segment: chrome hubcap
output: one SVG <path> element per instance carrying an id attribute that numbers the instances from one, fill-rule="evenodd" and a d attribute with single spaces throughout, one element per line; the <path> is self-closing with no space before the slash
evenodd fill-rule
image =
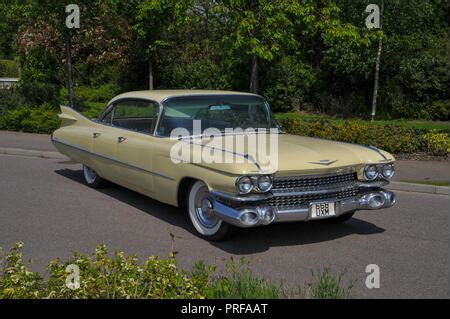
<path id="1" fill-rule="evenodd" d="M 97 175 L 95 171 L 88 167 L 87 166 L 83 166 L 84 178 L 85 176 L 86 181 L 90 184 L 92 184 L 95 180 Z"/>
<path id="2" fill-rule="evenodd" d="M 213 228 L 219 222 L 219 218 L 213 214 L 213 206 L 212 202 L 208 198 L 208 191 L 206 187 L 202 187 L 196 195 L 195 200 L 195 209 L 198 221 L 206 228 Z"/>

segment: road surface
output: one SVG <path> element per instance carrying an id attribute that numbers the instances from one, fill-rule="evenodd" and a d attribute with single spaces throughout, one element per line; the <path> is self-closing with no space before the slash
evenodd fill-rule
<path id="1" fill-rule="evenodd" d="M 172 246 L 170 232 L 176 236 L 174 246 L 180 266 L 187 269 L 198 259 L 221 265 L 232 256 L 244 256 L 250 260 L 255 272 L 259 275 L 277 282 L 281 281 L 296 286 L 312 280 L 312 273 L 329 266 L 336 274 L 344 273 L 344 281 L 354 281 L 352 296 L 359 298 L 449 298 L 449 232 L 450 201 L 448 196 L 397 192 L 398 202 L 394 208 L 381 211 L 366 211 L 357 213 L 351 221 L 340 225 L 317 223 L 280 224 L 262 228 L 241 230 L 230 241 L 219 243 L 207 242 L 195 236 L 186 214 L 181 210 L 165 205 L 115 185 L 101 190 L 95 190 L 83 185 L 81 166 L 70 161 L 4 155 L 0 155 L 0 245 L 5 251 L 17 241 L 24 241 L 24 255 L 33 260 L 33 270 L 43 271 L 49 260 L 58 257 L 67 257 L 73 250 L 90 254 L 99 243 L 104 243 L 112 250 L 116 248 L 124 249 L 128 253 L 135 253 L 144 258 L 151 255 L 167 256 Z M 366 267 L 369 263 L 379 265 L 381 273 L 381 288 L 369 289 L 365 287 Z"/>

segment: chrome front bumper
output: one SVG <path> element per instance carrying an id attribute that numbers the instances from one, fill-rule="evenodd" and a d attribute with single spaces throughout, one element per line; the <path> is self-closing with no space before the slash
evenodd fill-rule
<path id="1" fill-rule="evenodd" d="M 293 208 L 283 208 L 273 207 L 255 204 L 237 209 L 223 203 L 221 198 L 226 199 L 228 198 L 219 193 L 214 193 L 210 199 L 213 207 L 213 211 L 216 216 L 227 223 L 240 227 L 251 227 L 272 224 L 270 223 L 287 222 L 306 221 L 310 220 L 310 205 L 305 205 Z M 383 189 L 378 189 L 374 190 L 368 190 L 354 197 L 335 201 L 335 216 L 329 218 L 334 218 L 340 215 L 357 210 L 370 210 L 386 208 L 393 206 L 395 202 L 395 196 L 393 192 Z M 326 202 L 325 199 L 320 202 Z"/>

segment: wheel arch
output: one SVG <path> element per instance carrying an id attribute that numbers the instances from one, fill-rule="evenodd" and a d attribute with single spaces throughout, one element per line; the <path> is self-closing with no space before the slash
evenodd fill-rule
<path id="1" fill-rule="evenodd" d="M 178 207 L 186 207 L 186 199 L 189 192 L 190 187 L 197 181 L 199 181 L 199 179 L 188 176 L 189 177 L 183 177 L 180 181 L 178 185 L 177 192 L 177 201 Z"/>

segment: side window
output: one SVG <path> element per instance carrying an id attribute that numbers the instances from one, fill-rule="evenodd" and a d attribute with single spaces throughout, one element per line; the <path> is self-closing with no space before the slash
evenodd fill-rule
<path id="1" fill-rule="evenodd" d="M 138 100 L 128 100 L 126 101 L 117 103 L 114 107 L 110 117 L 112 117 L 111 122 L 113 126 L 150 134 L 153 133 L 154 127 L 156 123 L 158 112 L 158 107 L 156 103 Z"/>
<path id="2" fill-rule="evenodd" d="M 112 109 L 108 111 L 109 112 L 105 114 L 101 121 L 101 122 L 105 124 L 109 125 L 111 124 L 112 116 Z"/>

